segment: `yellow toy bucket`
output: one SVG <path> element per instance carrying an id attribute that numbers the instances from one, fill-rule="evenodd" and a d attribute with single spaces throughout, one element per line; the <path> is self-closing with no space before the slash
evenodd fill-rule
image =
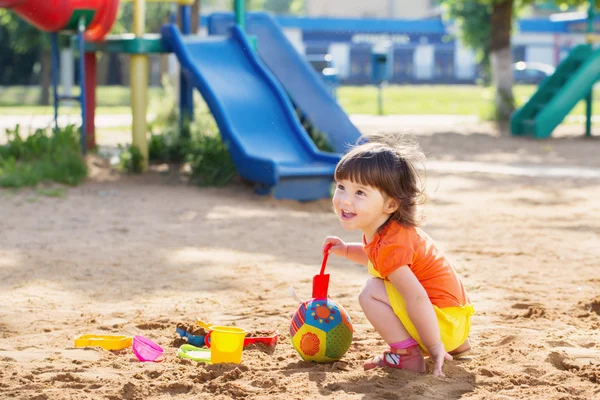
<path id="1" fill-rule="evenodd" d="M 245 335 L 247 334 L 247 331 L 243 329 L 235 327 L 221 326 L 211 326 L 211 330 L 208 335 L 210 337 L 211 349 L 211 363 L 234 363 L 238 364 L 241 363 Z"/>

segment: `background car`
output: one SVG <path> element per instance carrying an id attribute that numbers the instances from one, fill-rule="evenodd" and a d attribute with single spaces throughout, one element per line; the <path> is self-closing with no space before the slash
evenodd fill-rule
<path id="1" fill-rule="evenodd" d="M 325 83 L 335 96 L 335 91 L 339 83 L 339 78 L 337 69 L 333 66 L 333 59 L 331 54 L 322 54 L 320 55 L 307 55 L 306 58 L 311 65 L 321 76 Z"/>
<path id="2" fill-rule="evenodd" d="M 513 64 L 513 77 L 514 83 L 527 84 L 538 84 L 544 80 L 547 77 L 551 75 L 555 72 L 555 68 L 551 65 L 537 62 L 528 62 L 520 61 Z"/>

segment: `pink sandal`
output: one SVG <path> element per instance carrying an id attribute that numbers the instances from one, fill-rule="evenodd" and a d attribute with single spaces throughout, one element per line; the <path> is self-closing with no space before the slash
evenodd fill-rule
<path id="1" fill-rule="evenodd" d="M 374 357 L 363 365 L 365 371 L 379 367 L 386 367 L 405 370 L 415 372 L 422 373 L 426 371 L 425 362 L 421 351 L 418 346 L 412 346 L 405 349 L 395 349 L 391 348 L 383 352 L 383 354 Z"/>

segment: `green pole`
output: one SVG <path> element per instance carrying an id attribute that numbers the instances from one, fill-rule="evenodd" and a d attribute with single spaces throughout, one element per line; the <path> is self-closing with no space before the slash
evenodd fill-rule
<path id="1" fill-rule="evenodd" d="M 593 94 L 593 90 L 592 88 L 586 97 L 586 127 L 585 136 L 590 138 L 591 134 L 592 112 Z M 594 30 L 594 22 L 595 14 L 594 10 L 595 6 L 594 1 L 596 0 L 590 0 L 589 5 L 588 14 L 587 29 L 588 35 L 592 34 Z M 592 45 L 590 41 L 590 46 Z"/>
<path id="2" fill-rule="evenodd" d="M 379 115 L 383 115 L 383 84 L 379 84 L 378 87 L 378 113 Z"/>
<path id="3" fill-rule="evenodd" d="M 593 22 L 595 14 L 594 10 L 595 6 L 594 1 L 596 0 L 590 0 L 589 5 L 588 11 L 587 32 L 589 34 L 593 33 L 594 29 L 594 24 Z"/>
<path id="4" fill-rule="evenodd" d="M 245 28 L 245 0 L 234 0 L 235 16 L 236 23 L 243 31 Z"/>

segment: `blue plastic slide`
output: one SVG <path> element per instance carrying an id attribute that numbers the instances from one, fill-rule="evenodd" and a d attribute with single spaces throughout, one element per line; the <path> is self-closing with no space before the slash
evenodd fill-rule
<path id="1" fill-rule="evenodd" d="M 319 151 L 301 125 L 289 100 L 277 82 L 254 54 L 243 32 L 236 28 L 226 37 L 199 38 L 195 36 L 183 37 L 175 25 L 167 25 L 162 28 L 162 36 L 166 48 L 177 56 L 183 72 L 204 97 L 220 129 L 222 138 L 227 144 L 233 160 L 241 176 L 257 185 L 257 190 L 262 193 L 271 193 L 276 197 L 305 201 L 329 197 L 335 166 L 341 156 Z"/>
<path id="2" fill-rule="evenodd" d="M 285 35 L 276 21 L 267 12 L 247 13 L 246 24 L 246 33 L 258 37 L 258 52 L 261 58 L 268 66 L 277 78 L 293 101 L 318 129 L 326 134 L 328 141 L 336 152 L 343 153 L 347 151 L 350 145 L 355 144 L 360 137 L 360 133 L 331 94 L 322 79 L 301 54 L 297 52 Z M 235 26 L 233 13 L 216 13 L 209 16 L 208 21 L 208 33 L 217 35 L 226 34 Z"/>

